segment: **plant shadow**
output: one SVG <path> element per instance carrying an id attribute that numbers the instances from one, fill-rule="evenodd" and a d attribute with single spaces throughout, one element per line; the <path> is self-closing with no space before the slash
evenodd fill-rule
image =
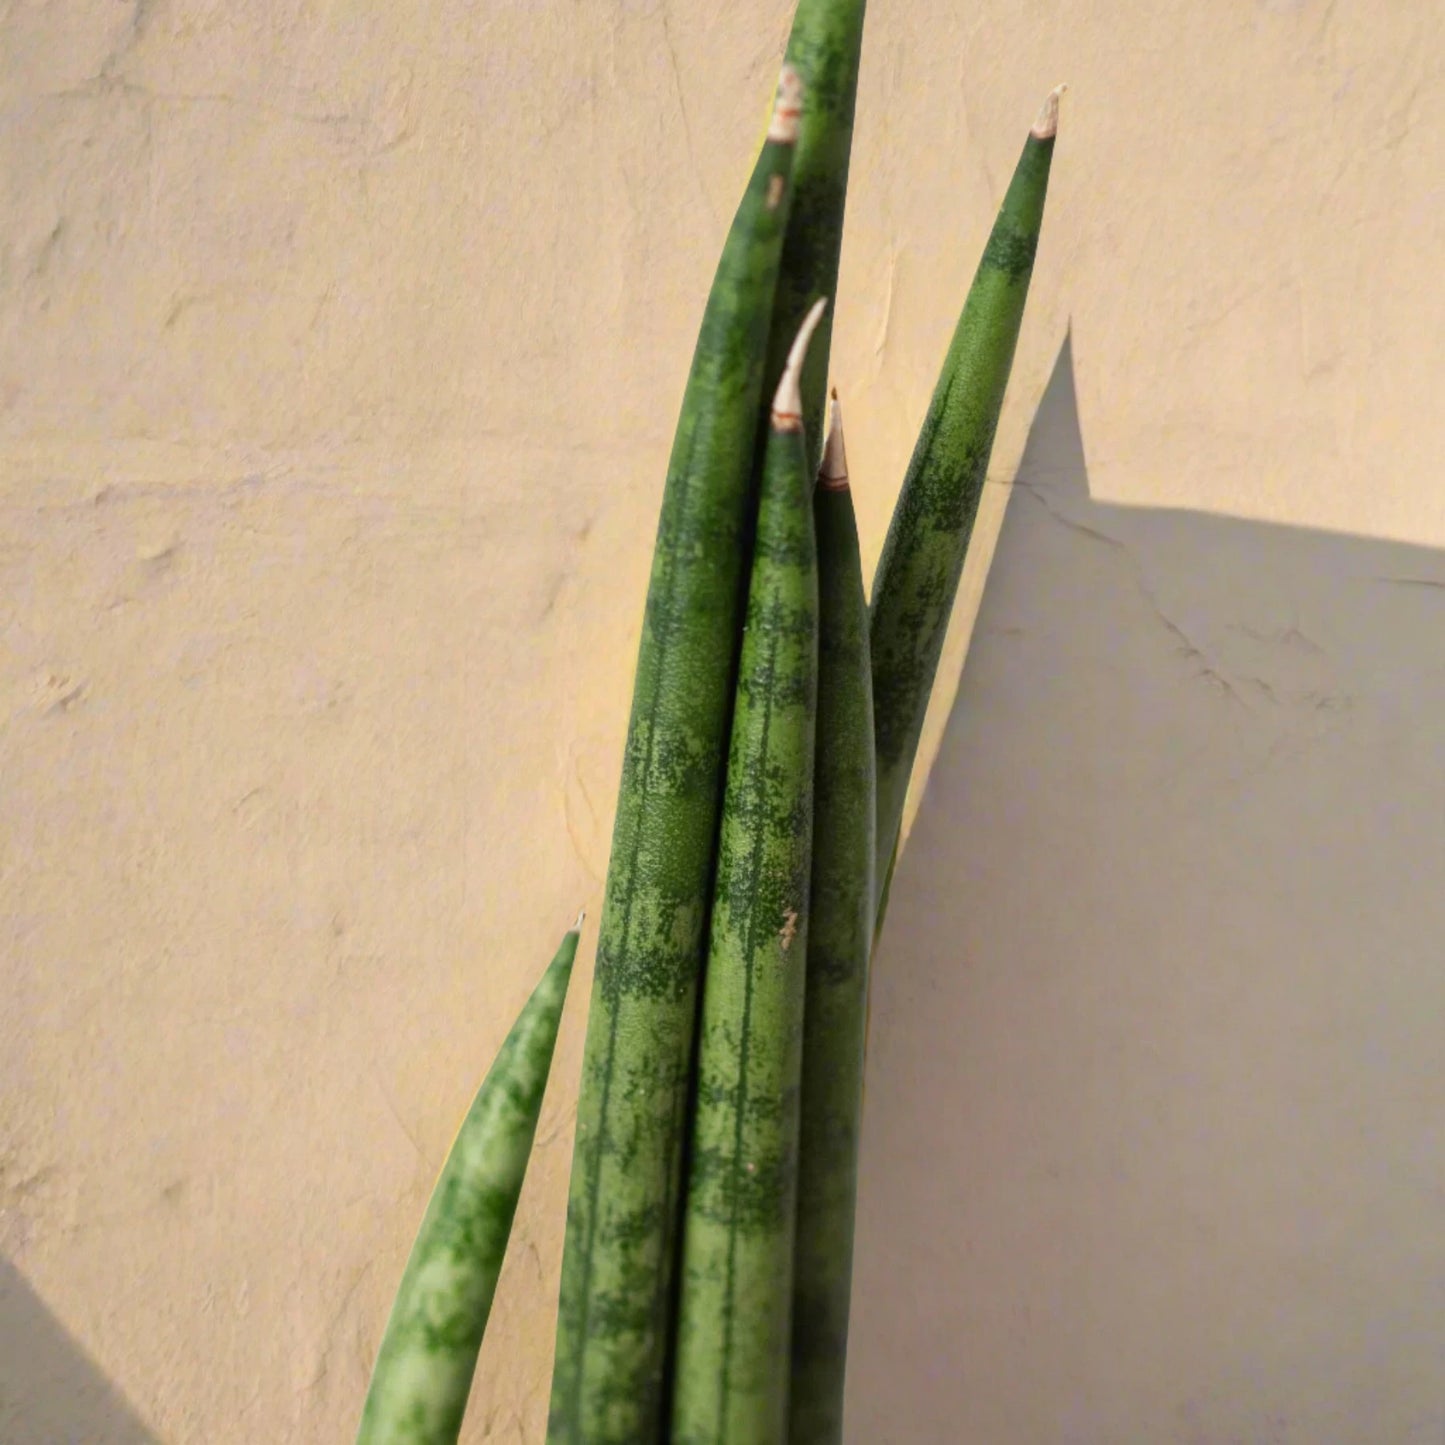
<path id="1" fill-rule="evenodd" d="M 1445 1070 L 1445 554 L 1415 547 L 1184 511 L 1117 507 L 1091 498 L 1067 340 L 1029 435 L 948 729 L 897 877 L 875 971 L 849 1373 L 849 1441 L 1027 1445 L 1069 1442 L 1438 1442 L 1445 1432 Z"/>
<path id="2" fill-rule="evenodd" d="M 0 1440 L 6 1445 L 159 1445 L 158 1438 L 148 1429 L 87 1353 L 53 1316 L 20 1273 L 6 1260 L 0 1257 Z"/>

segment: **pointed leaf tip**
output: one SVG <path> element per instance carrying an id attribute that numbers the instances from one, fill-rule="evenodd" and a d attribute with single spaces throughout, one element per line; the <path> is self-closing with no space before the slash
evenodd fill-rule
<path id="1" fill-rule="evenodd" d="M 1067 83 L 1061 83 L 1052 90 L 1045 99 L 1031 128 L 1031 134 L 1036 138 L 1041 140 L 1053 138 L 1057 134 L 1059 113 L 1059 100 L 1068 88 Z"/>
<path id="2" fill-rule="evenodd" d="M 840 405 L 836 386 L 832 389 L 826 442 L 819 470 L 818 485 L 825 490 L 848 490 L 849 478 Z"/>
<path id="3" fill-rule="evenodd" d="M 792 345 L 774 397 L 771 412 L 771 423 L 774 429 L 782 431 L 802 431 L 802 402 L 800 386 L 801 374 L 809 343 L 827 305 L 827 297 L 816 301 L 802 323 Z"/>
<path id="4" fill-rule="evenodd" d="M 579 910 L 577 917 L 570 931 L 580 933 L 585 916 L 585 908 Z"/>

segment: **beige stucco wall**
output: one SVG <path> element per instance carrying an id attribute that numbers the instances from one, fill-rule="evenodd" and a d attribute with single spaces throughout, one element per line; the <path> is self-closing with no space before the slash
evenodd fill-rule
<path id="1" fill-rule="evenodd" d="M 646 568 L 666 453 L 701 302 L 757 133 L 790 15 L 785 3 L 203 4 L 203 0 L 16 0 L 0 10 L 0 1437 L 22 1441 L 327 1441 L 347 1439 L 404 1252 L 461 1109 L 576 906 L 599 902 Z M 999 542 L 961 696 L 899 880 L 876 981 L 851 1409 L 858 1442 L 1438 1441 L 1445 1328 L 1445 968 L 1444 578 L 1445 126 L 1438 100 L 1445 17 L 1439 4 L 1316 0 L 961 6 L 941 0 L 873 0 L 833 351 L 870 567 L 953 320 L 1030 117 L 1049 85 L 1070 81 L 1042 250 L 952 663 Z M 480 1377 L 471 1440 L 541 1441 L 586 975 L 579 977 Z"/>

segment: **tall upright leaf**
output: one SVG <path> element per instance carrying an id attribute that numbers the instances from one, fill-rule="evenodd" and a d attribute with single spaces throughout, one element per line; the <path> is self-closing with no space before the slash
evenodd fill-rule
<path id="1" fill-rule="evenodd" d="M 870 622 L 877 762 L 878 822 L 875 843 L 879 889 L 886 888 L 920 736 L 985 479 L 1021 324 L 1039 238 L 1057 127 L 1059 88 L 1049 95 L 1029 134 L 969 292 L 911 460 L 885 542 L 873 588 Z"/>
<path id="2" fill-rule="evenodd" d="M 660 1431 L 682 1151 L 701 969 L 739 643 L 745 557 L 753 518 L 753 454 L 776 279 L 791 198 L 790 182 L 804 89 L 795 71 L 784 66 L 768 135 L 724 246 L 702 320 L 665 484 L 639 650 L 586 1037 L 565 1242 L 548 1438 L 552 1445 L 648 1445 Z"/>
<path id="3" fill-rule="evenodd" d="M 806 319 L 789 357 L 771 413 L 731 742 L 701 1019 L 696 1097 L 684 1226 L 671 1437 L 673 1445 L 781 1445 L 786 1440 L 799 1097 L 808 923 L 818 636 L 816 554 L 798 383 L 805 349 L 823 306 L 820 300 Z"/>
<path id="4" fill-rule="evenodd" d="M 801 1090 L 797 1222 L 794 1268 L 789 1445 L 836 1445 L 842 1439 L 844 1374 L 847 1352 L 869 967 L 873 931 L 875 803 L 873 719 L 867 609 L 837 394 L 813 502 L 819 571 L 819 663 L 812 864 Z"/>
<path id="5" fill-rule="evenodd" d="M 819 298 L 836 296 L 866 0 L 798 0 L 786 52 L 787 62 L 799 72 L 807 91 L 808 103 L 801 122 L 793 173 L 794 199 L 784 245 L 770 335 L 764 395 L 780 376 L 788 351 L 808 311 Z M 809 346 L 800 386 L 808 475 L 815 474 L 822 448 L 834 307 L 829 306 Z"/>

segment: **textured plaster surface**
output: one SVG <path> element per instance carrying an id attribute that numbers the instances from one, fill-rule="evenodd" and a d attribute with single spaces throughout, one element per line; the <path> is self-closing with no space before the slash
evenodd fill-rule
<path id="1" fill-rule="evenodd" d="M 0 1359 L 23 1337 L 36 1365 L 0 1374 L 0 1439 L 166 1442 L 347 1439 L 411 1233 L 470 1093 L 577 906 L 599 903 L 645 578 L 666 455 L 703 296 L 761 128 L 789 19 L 788 4 L 215 4 L 208 0 L 0 2 L 0 1257 Z M 1445 1433 L 1441 933 L 1445 527 L 1445 282 L 1444 14 L 1438 5 L 1047 3 L 1015 6 L 872 0 L 833 354 L 870 570 L 936 371 L 1003 187 L 1043 93 L 1069 81 L 1034 291 L 946 672 L 956 678 L 994 542 L 1003 537 L 957 710 L 946 687 L 927 739 L 941 760 L 898 880 L 876 986 L 851 1426 L 855 1440 L 1426 1442 Z M 580 966 L 466 1438 L 541 1441 L 587 970 Z"/>

